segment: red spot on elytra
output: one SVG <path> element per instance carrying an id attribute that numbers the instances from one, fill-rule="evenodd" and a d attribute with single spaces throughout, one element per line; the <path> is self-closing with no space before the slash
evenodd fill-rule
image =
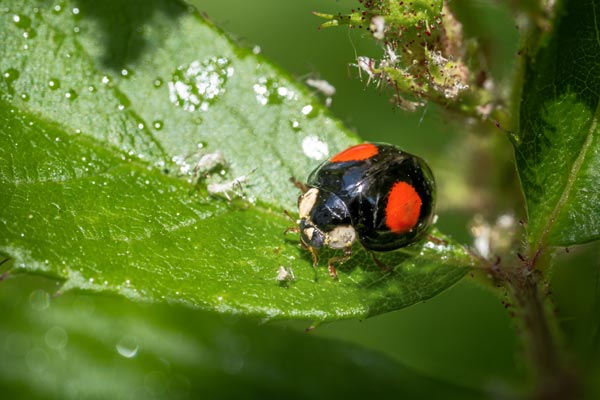
<path id="1" fill-rule="evenodd" d="M 401 233 L 409 231 L 417 224 L 422 204 L 422 200 L 412 185 L 405 182 L 396 182 L 391 189 L 386 207 L 386 225 L 393 233 Z"/>
<path id="2" fill-rule="evenodd" d="M 357 145 L 349 148 L 339 153 L 331 158 L 330 161 L 334 162 L 359 161 L 368 159 L 378 154 L 379 151 L 376 145 L 369 143 L 365 143 L 363 144 Z"/>

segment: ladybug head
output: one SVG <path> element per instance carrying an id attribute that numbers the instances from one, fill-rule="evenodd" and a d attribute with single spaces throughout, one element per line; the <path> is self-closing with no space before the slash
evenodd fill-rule
<path id="1" fill-rule="evenodd" d="M 310 215 L 319 195 L 319 190 L 315 188 L 312 188 L 298 198 L 298 206 L 300 219 L 298 225 L 299 225 L 301 240 L 304 245 L 310 248 L 318 249 L 324 246 L 325 236 L 322 230 L 311 221 Z"/>
<path id="2" fill-rule="evenodd" d="M 299 224 L 301 241 L 305 246 L 310 247 L 316 249 L 323 247 L 325 240 L 325 235 L 318 227 L 313 224 L 310 220 L 304 218 L 301 219 Z"/>
<path id="3" fill-rule="evenodd" d="M 345 205 L 337 196 L 327 192 L 322 192 L 316 188 L 310 188 L 307 192 L 300 196 L 298 200 L 299 218 L 298 224 L 302 243 L 307 247 L 313 249 L 319 249 L 325 246 L 334 249 L 346 249 L 352 246 L 356 238 L 356 231 L 351 225 L 349 216 Z"/>

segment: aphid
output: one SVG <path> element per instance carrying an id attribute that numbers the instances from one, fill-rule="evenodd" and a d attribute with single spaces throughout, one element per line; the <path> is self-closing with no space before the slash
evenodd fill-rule
<path id="1" fill-rule="evenodd" d="M 195 166 L 193 170 L 194 181 L 204 178 L 210 173 L 216 170 L 218 167 L 225 168 L 227 165 L 226 161 L 223 155 L 220 151 L 215 151 L 217 152 L 203 154 L 198 161 Z"/>
<path id="2" fill-rule="evenodd" d="M 325 102 L 326 107 L 330 107 L 332 103 L 332 97 L 335 95 L 336 91 L 335 87 L 325 80 L 319 79 L 310 79 L 310 78 L 305 81 L 307 85 L 316 89 L 320 92 L 326 97 Z"/>
<path id="3" fill-rule="evenodd" d="M 224 197 L 229 201 L 233 200 L 231 194 L 234 193 L 237 187 L 238 191 L 237 196 L 241 197 L 243 196 L 242 192 L 243 186 L 248 180 L 249 174 L 240 176 L 230 181 L 222 183 L 214 183 L 208 184 L 207 189 L 210 195 L 215 195 Z M 251 173 L 255 171 L 253 170 Z"/>
<path id="4" fill-rule="evenodd" d="M 277 272 L 277 275 L 276 280 L 281 283 L 285 283 L 287 282 L 294 281 L 295 277 L 292 268 L 288 267 L 280 266 Z"/>

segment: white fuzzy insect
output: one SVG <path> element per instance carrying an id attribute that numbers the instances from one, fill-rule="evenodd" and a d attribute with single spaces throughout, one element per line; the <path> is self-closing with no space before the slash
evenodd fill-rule
<path id="1" fill-rule="evenodd" d="M 226 167 L 227 163 L 222 153 L 218 151 L 215 152 L 203 154 L 198 161 L 195 166 L 193 172 L 193 176 L 196 178 L 202 178 L 218 167 Z"/>
<path id="2" fill-rule="evenodd" d="M 371 20 L 371 22 L 369 28 L 371 31 L 375 39 L 382 40 L 386 37 L 384 36 L 385 26 L 385 21 L 384 17 L 380 16 L 374 16 Z"/>
<path id="3" fill-rule="evenodd" d="M 230 181 L 222 183 L 212 183 L 207 186 L 208 193 L 212 195 L 216 195 L 225 197 L 229 201 L 233 200 L 231 194 L 235 192 L 236 187 L 238 188 L 240 193 L 236 193 L 237 196 L 242 197 L 242 185 L 248 181 L 249 174 L 240 176 Z M 253 170 L 251 173 L 255 171 Z"/>
<path id="4" fill-rule="evenodd" d="M 310 78 L 305 81 L 307 85 L 316 89 L 324 95 L 326 96 L 325 103 L 326 107 L 330 107 L 332 102 L 332 98 L 336 92 L 336 88 L 327 81 L 322 79 L 314 79 Z"/>
<path id="5" fill-rule="evenodd" d="M 288 267 L 280 266 L 277 272 L 277 275 L 276 280 L 281 283 L 287 282 L 296 280 L 295 279 L 295 278 L 292 268 Z"/>
<path id="6" fill-rule="evenodd" d="M 363 72 L 367 73 L 368 76 L 367 85 L 371 82 L 371 80 L 375 75 L 375 60 L 368 57 L 362 56 L 358 56 L 356 65 L 359 71 L 359 76 Z"/>

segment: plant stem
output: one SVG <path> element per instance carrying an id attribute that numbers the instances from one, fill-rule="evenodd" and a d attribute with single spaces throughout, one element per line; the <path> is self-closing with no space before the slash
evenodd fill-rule
<path id="1" fill-rule="evenodd" d="M 577 397 L 579 387 L 576 373 L 565 358 L 560 342 L 554 313 L 549 310 L 547 296 L 539 268 L 535 270 L 535 264 L 541 260 L 538 253 L 531 263 L 527 262 L 519 267 L 501 274 L 514 299 L 515 313 L 523 339 L 524 350 L 527 354 L 535 377 L 534 398 L 546 400 L 561 399 L 572 399 Z"/>

